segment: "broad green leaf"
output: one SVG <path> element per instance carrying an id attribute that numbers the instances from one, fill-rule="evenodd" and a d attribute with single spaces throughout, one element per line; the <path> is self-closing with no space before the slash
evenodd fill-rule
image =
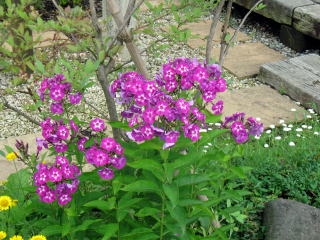
<path id="1" fill-rule="evenodd" d="M 179 189 L 176 184 L 172 183 L 173 184 L 163 184 L 163 189 L 165 194 L 169 199 L 173 207 L 176 207 L 178 203 L 179 199 Z"/>
<path id="2" fill-rule="evenodd" d="M 115 208 L 116 197 L 112 197 L 107 200 L 108 201 L 102 200 L 97 200 L 91 201 L 83 205 L 83 206 L 88 207 L 95 208 L 99 209 L 103 211 L 108 211 Z"/>
<path id="3" fill-rule="evenodd" d="M 5 145 L 4 144 L 5 150 L 6 148 L 7 153 L 15 152 L 13 148 L 9 146 Z"/>
<path id="4" fill-rule="evenodd" d="M 107 240 L 116 235 L 116 234 L 119 229 L 119 225 L 116 223 L 108 223 L 110 224 L 105 224 L 97 226 L 96 225 L 94 229 L 98 229 L 94 231 L 99 231 L 103 236 L 102 240 Z"/>
<path id="5" fill-rule="evenodd" d="M 210 181 L 210 177 L 208 175 L 202 174 L 188 174 L 190 175 L 186 175 L 178 177 L 175 181 L 175 182 L 179 187 L 188 185 L 197 184 L 203 182 Z"/>
<path id="6" fill-rule="evenodd" d="M 151 159 L 143 159 L 132 162 L 128 162 L 127 165 L 133 168 L 139 168 L 144 169 L 149 171 L 156 176 L 159 180 L 163 181 L 164 179 L 164 171 L 160 163 Z"/>
<path id="7" fill-rule="evenodd" d="M 58 225 L 52 225 L 47 227 L 41 231 L 41 234 L 46 235 L 44 236 L 48 237 L 59 234 L 60 235 L 62 231 L 62 226 Z"/>
<path id="8" fill-rule="evenodd" d="M 111 122 L 113 121 L 109 122 L 110 126 L 116 128 L 118 128 L 126 130 L 131 130 L 131 128 L 125 123 L 118 121 Z"/>
<path id="9" fill-rule="evenodd" d="M 88 229 L 90 225 L 94 224 L 98 222 L 100 222 L 104 219 L 95 219 L 93 220 L 87 220 L 83 221 L 83 223 L 72 230 L 72 232 L 84 231 Z"/>
<path id="10" fill-rule="evenodd" d="M 133 192 L 151 192 L 158 193 L 159 195 L 160 189 L 159 191 L 159 186 L 153 182 L 145 180 L 137 180 L 137 181 L 127 185 L 121 189 L 124 191 Z"/>
<path id="11" fill-rule="evenodd" d="M 5 153 L 4 152 L 0 150 L 0 155 L 4 157 L 6 157 Z"/>
<path id="12" fill-rule="evenodd" d="M 155 208 L 147 207 L 140 209 L 135 215 L 135 216 L 140 217 L 152 216 L 153 217 L 156 219 L 159 219 L 160 214 L 160 210 Z"/>

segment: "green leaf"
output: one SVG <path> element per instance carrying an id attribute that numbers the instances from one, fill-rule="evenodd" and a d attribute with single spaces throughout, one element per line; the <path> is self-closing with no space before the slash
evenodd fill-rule
<path id="1" fill-rule="evenodd" d="M 96 226 L 96 224 L 93 228 L 93 230 L 103 235 L 103 236 L 102 240 L 107 240 L 116 235 L 116 234 L 119 229 L 119 225 L 116 223 L 110 223 L 108 224 L 103 224 Z"/>
<path id="2" fill-rule="evenodd" d="M 62 230 L 62 226 L 58 225 L 52 225 L 50 226 L 49 226 L 42 230 L 41 233 L 42 234 L 48 237 L 54 235 L 61 234 Z"/>
<path id="3" fill-rule="evenodd" d="M 83 205 L 83 206 L 88 207 L 95 208 L 99 209 L 103 211 L 108 211 L 115 208 L 116 197 L 112 197 L 107 200 L 108 201 L 102 200 L 97 200 L 91 201 Z"/>
<path id="4" fill-rule="evenodd" d="M 83 223 L 75 228 L 74 228 L 72 232 L 84 231 L 88 229 L 90 225 L 94 224 L 95 223 L 100 222 L 104 219 L 96 219 L 92 220 L 87 220 L 83 221 Z"/>
<path id="5" fill-rule="evenodd" d="M 45 66 L 41 63 L 43 62 L 40 62 L 37 58 L 35 61 L 35 69 L 37 70 L 42 74 L 43 74 L 47 71 L 45 71 Z"/>
<path id="6" fill-rule="evenodd" d="M 158 193 L 159 195 L 160 189 L 159 191 L 159 186 L 153 182 L 145 180 L 137 180 L 137 181 L 130 184 L 129 184 L 121 189 L 124 191 L 133 192 L 151 192 Z"/>
<path id="7" fill-rule="evenodd" d="M 4 152 L 0 150 L 0 155 L 4 157 L 6 157 L 5 153 Z"/>
<path id="8" fill-rule="evenodd" d="M 175 182 L 179 187 L 188 185 L 197 184 L 203 182 L 210 181 L 210 177 L 208 175 L 202 174 L 188 174 L 190 175 L 186 175 L 178 177 L 175 181 Z"/>
<path id="9" fill-rule="evenodd" d="M 109 122 L 110 126 L 116 128 L 118 128 L 126 130 L 133 130 L 126 124 L 128 123 L 124 123 L 119 121 L 114 121 L 112 122 L 113 121 Z"/>
<path id="10" fill-rule="evenodd" d="M 7 153 L 15 152 L 14 149 L 9 146 L 5 145 L 4 144 L 5 150 L 6 148 Z"/>
<path id="11" fill-rule="evenodd" d="M 169 199 L 172 204 L 173 207 L 176 207 L 178 203 L 179 199 L 179 187 L 178 189 L 177 185 L 172 183 L 173 184 L 165 184 L 163 185 L 163 189 L 165 194 Z"/>
<path id="12" fill-rule="evenodd" d="M 154 160 L 150 159 L 142 159 L 132 162 L 128 162 L 127 165 L 133 168 L 139 168 L 144 169 L 149 171 L 161 181 L 165 180 L 164 179 L 164 171 L 161 165 L 161 164 Z"/>
<path id="13" fill-rule="evenodd" d="M 151 216 L 158 220 L 160 215 L 160 210 L 155 208 L 147 207 L 140 209 L 135 215 L 138 217 L 142 217 Z"/>

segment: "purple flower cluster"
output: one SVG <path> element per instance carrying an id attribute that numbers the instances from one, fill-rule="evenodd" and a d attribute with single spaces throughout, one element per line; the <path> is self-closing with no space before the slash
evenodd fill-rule
<path id="1" fill-rule="evenodd" d="M 249 135 L 256 136 L 260 136 L 262 133 L 264 129 L 263 124 L 259 122 L 255 119 L 251 117 L 250 117 L 245 121 L 245 113 L 236 113 L 231 116 L 232 117 L 227 117 L 225 118 L 225 122 L 223 123 L 223 127 L 232 129 L 231 130 L 232 134 L 235 139 L 237 143 L 242 143 L 246 142 L 249 138 Z"/>
<path id="2" fill-rule="evenodd" d="M 49 118 L 42 122 L 41 121 L 42 135 L 44 139 L 37 138 L 38 150 L 40 151 L 43 147 L 48 148 L 49 143 L 53 145 L 55 149 L 55 151 L 59 153 L 66 152 L 68 148 L 68 146 L 65 142 L 69 137 L 74 136 L 79 132 L 79 128 L 72 119 L 71 121 L 70 119 L 69 126 L 65 124 L 64 124 L 62 120 L 53 120 Z"/>
<path id="3" fill-rule="evenodd" d="M 78 92 L 72 94 L 72 87 L 71 83 L 66 81 L 65 77 L 61 74 L 57 74 L 52 78 L 46 78 L 41 82 L 40 87 L 37 91 L 38 95 L 39 95 L 41 100 L 44 101 L 46 96 L 50 96 L 48 97 L 53 101 L 50 106 L 50 109 L 53 114 L 61 114 L 65 111 L 64 110 L 63 104 L 69 99 L 70 104 L 78 104 L 81 102 L 82 98 L 82 93 Z"/>
<path id="4" fill-rule="evenodd" d="M 126 109 L 121 113 L 122 117 L 127 118 L 129 126 L 135 128 L 127 135 L 133 140 L 139 142 L 158 136 L 165 141 L 164 148 L 172 147 L 180 136 L 180 132 L 183 132 L 185 137 L 189 138 L 193 141 L 197 141 L 200 137 L 200 129 L 205 126 L 205 114 L 201 111 L 208 103 L 212 104 L 213 114 L 220 115 L 223 109 L 223 101 L 214 102 L 217 93 L 226 91 L 226 82 L 221 76 L 221 72 L 219 66 L 214 64 L 206 66 L 198 62 L 196 59 L 179 58 L 162 66 L 161 73 L 157 75 L 155 81 L 148 81 L 141 75 L 135 72 L 131 72 L 123 74 L 111 84 L 110 93 L 116 98 L 117 102 L 125 105 Z M 200 106 L 195 103 L 192 98 L 188 98 L 183 92 L 187 90 L 192 91 L 198 91 L 203 100 L 204 104 Z"/>
<path id="5" fill-rule="evenodd" d="M 37 186 L 36 192 L 39 196 L 41 201 L 48 203 L 53 203 L 56 199 L 60 205 L 65 205 L 72 200 L 72 194 L 76 192 L 78 188 L 79 182 L 77 178 L 80 174 L 79 168 L 74 164 L 70 164 L 68 159 L 63 156 L 56 156 L 55 162 L 50 166 L 46 164 L 41 163 L 37 165 L 37 171 L 34 175 L 34 185 Z"/>

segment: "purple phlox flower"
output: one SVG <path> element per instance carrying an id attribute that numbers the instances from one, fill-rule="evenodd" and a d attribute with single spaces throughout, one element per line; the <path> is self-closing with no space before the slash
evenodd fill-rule
<path id="1" fill-rule="evenodd" d="M 59 168 L 51 167 L 49 170 L 49 180 L 52 182 L 57 182 L 61 181 L 63 177 L 62 174 L 61 170 L 57 169 Z"/>
<path id="2" fill-rule="evenodd" d="M 105 150 L 110 152 L 111 151 L 115 148 L 116 144 L 116 141 L 112 138 L 103 138 L 101 142 L 100 147 Z"/>
<path id="3" fill-rule="evenodd" d="M 114 157 L 110 159 L 110 162 L 114 168 L 119 169 L 119 170 L 123 168 L 126 164 L 126 158 L 123 156 L 119 157 Z"/>
<path id="4" fill-rule="evenodd" d="M 103 131 L 105 128 L 105 123 L 102 119 L 96 118 L 97 119 L 93 119 L 90 123 L 90 127 L 93 128 L 91 129 L 97 132 Z"/>
<path id="5" fill-rule="evenodd" d="M 67 151 L 68 147 L 69 146 L 63 143 L 59 143 L 54 146 L 56 152 L 60 153 L 65 152 Z"/>
<path id="6" fill-rule="evenodd" d="M 110 180 L 110 179 L 114 178 L 114 171 L 112 169 L 108 168 L 106 168 L 99 170 L 98 173 L 102 179 Z"/>
<path id="7" fill-rule="evenodd" d="M 248 126 L 249 134 L 255 136 L 260 136 L 264 130 L 264 128 L 263 124 L 259 122 L 255 119 L 251 117 L 250 116 L 247 120 L 247 121 L 246 125 Z"/>
<path id="8" fill-rule="evenodd" d="M 56 157 L 56 161 L 55 163 L 61 166 L 68 166 L 69 164 L 69 160 L 64 156 L 59 155 L 57 156 Z"/>
<path id="9" fill-rule="evenodd" d="M 156 114 L 154 109 L 152 108 L 146 108 L 142 115 L 142 119 L 143 119 L 145 123 L 149 124 L 153 124 L 156 118 Z"/>
<path id="10" fill-rule="evenodd" d="M 72 197 L 68 194 L 63 194 L 59 196 L 58 199 L 58 204 L 61 205 L 65 205 L 71 201 L 72 199 Z"/>
<path id="11" fill-rule="evenodd" d="M 93 145 L 93 146 L 90 147 L 85 153 L 86 158 L 88 163 L 94 164 L 96 153 L 96 152 L 98 149 L 97 147 Z"/>
<path id="12" fill-rule="evenodd" d="M 83 96 L 82 95 L 80 92 L 76 92 L 78 93 L 71 95 L 70 93 L 69 98 L 71 104 L 79 104 L 81 101 Z"/>
<path id="13" fill-rule="evenodd" d="M 62 102 L 57 102 L 59 103 L 54 102 L 52 103 L 51 103 L 50 107 L 50 111 L 54 114 L 62 114 L 64 111 Z"/>
<path id="14" fill-rule="evenodd" d="M 188 114 L 190 110 L 190 106 L 189 103 L 184 100 L 184 99 L 181 98 L 176 101 L 176 106 L 178 110 L 184 114 Z"/>
<path id="15" fill-rule="evenodd" d="M 171 92 L 175 91 L 178 86 L 178 82 L 175 80 L 170 80 L 166 81 L 165 85 L 165 89 L 169 92 Z"/>
<path id="16" fill-rule="evenodd" d="M 42 199 L 40 200 L 47 203 L 51 203 L 55 201 L 56 199 L 56 197 L 53 190 L 50 190 L 46 192 L 45 193 L 43 196 L 42 195 L 40 199 Z"/>
<path id="17" fill-rule="evenodd" d="M 59 86 L 51 87 L 50 90 L 50 98 L 57 102 L 60 102 L 64 97 L 65 96 L 64 89 L 61 85 L 57 85 Z"/>
<path id="18" fill-rule="evenodd" d="M 62 125 L 58 127 L 57 131 L 57 135 L 60 139 L 64 140 L 68 138 L 69 136 L 69 129 L 64 125 Z"/>
<path id="19" fill-rule="evenodd" d="M 210 102 L 215 99 L 216 95 L 213 91 L 207 91 L 203 93 L 202 96 L 203 100 L 206 102 Z"/>
<path id="20" fill-rule="evenodd" d="M 226 79 L 220 78 L 216 81 L 216 91 L 219 92 L 224 92 L 227 88 L 227 84 L 225 80 Z"/>
<path id="21" fill-rule="evenodd" d="M 154 135 L 154 131 L 152 127 L 150 126 L 152 125 L 147 124 L 143 126 L 141 126 L 141 132 L 144 138 L 144 140 L 148 140 L 152 139 Z"/>
<path id="22" fill-rule="evenodd" d="M 98 167 L 103 166 L 109 163 L 109 157 L 107 153 L 102 150 L 96 150 L 96 154 L 94 160 L 94 165 L 96 165 Z"/>
<path id="23" fill-rule="evenodd" d="M 212 110 L 214 115 L 220 115 L 222 113 L 224 106 L 224 102 L 221 100 L 218 101 L 214 104 L 212 106 Z"/>
<path id="24" fill-rule="evenodd" d="M 38 186 L 36 190 L 37 194 L 41 197 L 45 196 L 46 195 L 46 191 L 47 192 L 51 189 L 45 184 Z"/>
<path id="25" fill-rule="evenodd" d="M 79 128 L 76 123 L 72 120 L 70 120 L 70 126 L 74 133 L 74 135 L 77 135 L 75 134 L 79 132 Z"/>
<path id="26" fill-rule="evenodd" d="M 44 148 L 43 147 L 47 149 L 48 147 L 48 143 L 47 141 L 37 137 L 36 139 L 37 149 L 39 151 L 40 151 Z"/>
<path id="27" fill-rule="evenodd" d="M 85 144 L 88 139 L 85 137 L 84 137 L 80 139 L 77 143 L 78 148 L 80 151 L 84 151 L 85 149 Z"/>
<path id="28" fill-rule="evenodd" d="M 207 71 L 204 67 L 198 66 L 194 71 L 193 76 L 194 80 L 200 83 L 205 80 L 208 79 L 209 76 Z"/>
<path id="29" fill-rule="evenodd" d="M 134 113 L 130 111 L 126 110 L 121 112 L 121 116 L 124 118 L 132 118 Z"/>

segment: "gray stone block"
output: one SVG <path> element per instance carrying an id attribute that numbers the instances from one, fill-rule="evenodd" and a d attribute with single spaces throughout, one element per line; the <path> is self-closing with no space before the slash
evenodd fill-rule
<path id="1" fill-rule="evenodd" d="M 265 64 L 261 66 L 260 71 L 259 80 L 270 85 L 289 96 L 293 99 L 300 102 L 306 107 L 310 108 L 310 107 L 314 108 L 319 114 L 320 110 L 320 56 L 315 54 L 310 54 L 302 56 L 281 61 L 272 63 Z"/>
<path id="2" fill-rule="evenodd" d="M 312 5 L 299 7 L 294 10 L 293 17 L 293 27 L 299 31 L 305 34 L 320 40 L 320 4 L 314 4 Z"/>
<path id="3" fill-rule="evenodd" d="M 279 23 L 284 24 L 291 25 L 292 23 L 292 15 L 295 8 L 302 6 L 311 5 L 315 3 L 311 0 L 267 0 L 263 2 L 267 5 L 264 9 L 258 11 L 256 12 L 268 18 L 270 18 Z M 251 9 L 252 7 L 259 0 L 235 0 L 235 4 L 236 3 L 248 9 Z"/>
<path id="4" fill-rule="evenodd" d="M 279 199 L 268 202 L 265 207 L 264 214 L 264 225 L 266 228 L 266 233 L 265 240 L 320 240 L 320 209 L 304 204 L 295 201 L 289 200 Z"/>

